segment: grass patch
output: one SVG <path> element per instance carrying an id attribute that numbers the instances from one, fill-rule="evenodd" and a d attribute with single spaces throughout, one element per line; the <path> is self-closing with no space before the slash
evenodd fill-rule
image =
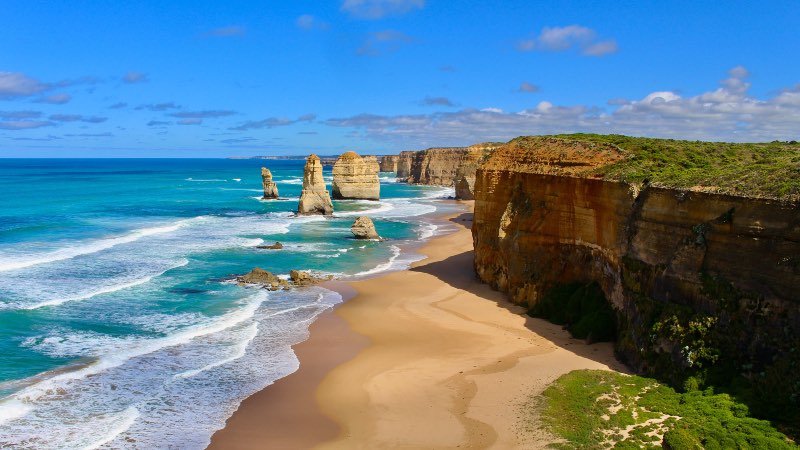
<path id="1" fill-rule="evenodd" d="M 529 316 L 542 318 L 559 325 L 566 325 L 573 337 L 580 339 L 585 339 L 591 342 L 614 341 L 616 333 L 616 315 L 607 301 L 601 289 L 597 283 L 583 284 L 577 282 L 553 288 L 537 303 L 528 312 Z"/>
<path id="2" fill-rule="evenodd" d="M 619 135 L 569 134 L 553 136 L 564 139 L 612 144 L 623 150 L 629 157 L 619 162 L 595 169 L 595 174 L 611 179 L 636 183 L 649 182 L 655 185 L 678 188 L 697 188 L 711 192 L 739 195 L 798 200 L 800 196 L 800 144 L 794 142 L 736 143 L 690 141 L 633 137 Z M 537 137 L 522 137 L 514 140 L 519 142 Z"/>
<path id="3" fill-rule="evenodd" d="M 652 379 L 636 376 L 628 376 L 609 371 L 581 370 L 563 375 L 545 390 L 534 404 L 541 414 L 541 422 L 548 431 L 562 440 L 551 445 L 552 448 L 565 449 L 645 448 L 650 449 L 670 448 L 675 450 L 692 449 L 786 449 L 797 448 L 787 437 L 778 431 L 768 422 L 750 417 L 747 406 L 736 402 L 726 394 L 717 394 L 711 389 L 680 394 Z"/>

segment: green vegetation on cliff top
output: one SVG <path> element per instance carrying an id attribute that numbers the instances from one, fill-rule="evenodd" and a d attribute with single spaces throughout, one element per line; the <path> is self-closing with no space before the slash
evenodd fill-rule
<path id="1" fill-rule="evenodd" d="M 748 408 L 725 394 L 716 394 L 711 390 L 680 393 L 651 379 L 637 376 L 629 376 L 613 372 L 592 370 L 580 370 L 571 372 L 559 378 L 538 397 L 532 400 L 532 409 L 541 413 L 541 422 L 548 431 L 561 440 L 551 448 L 570 449 L 637 449 L 641 448 L 685 450 L 704 449 L 788 449 L 797 447 L 767 421 L 748 417 Z M 530 408 L 525 414 L 532 421 Z"/>
<path id="2" fill-rule="evenodd" d="M 739 143 L 691 141 L 634 137 L 620 135 L 566 134 L 551 137 L 573 140 L 612 144 L 624 151 L 629 156 L 624 160 L 596 169 L 595 173 L 606 178 L 636 183 L 649 182 L 654 185 L 736 195 L 775 198 L 794 200 L 800 199 L 800 142 Z"/>

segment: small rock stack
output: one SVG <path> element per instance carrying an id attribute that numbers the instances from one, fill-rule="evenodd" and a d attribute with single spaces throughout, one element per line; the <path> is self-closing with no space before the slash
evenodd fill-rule
<path id="1" fill-rule="evenodd" d="M 273 181 L 271 172 L 269 169 L 262 167 L 261 170 L 262 182 L 264 194 L 263 195 L 263 199 L 277 199 L 279 196 L 277 185 Z"/>

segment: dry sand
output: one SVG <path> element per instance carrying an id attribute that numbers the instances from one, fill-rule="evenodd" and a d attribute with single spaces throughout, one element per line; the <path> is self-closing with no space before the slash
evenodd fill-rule
<path id="1" fill-rule="evenodd" d="M 433 240 L 420 250 L 427 258 L 408 270 L 362 281 L 333 286 L 337 290 L 355 289 L 357 294 L 322 320 L 342 319 L 350 327 L 340 327 L 334 343 L 330 332 L 323 336 L 330 326 L 318 320 L 306 345 L 307 350 L 299 353 L 301 369 L 245 401 L 242 406 L 212 441 L 213 448 L 350 449 L 416 448 L 539 448 L 547 443 L 548 435 L 529 431 L 531 416 L 521 413 L 527 400 L 561 375 L 575 369 L 625 369 L 614 359 L 611 344 L 588 344 L 572 339 L 561 327 L 523 315 L 525 309 L 509 304 L 502 295 L 477 281 L 472 265 L 471 213 L 449 218 L 459 230 Z M 314 362 L 326 354 L 328 343 L 339 349 L 326 365 Z M 291 412 L 280 418 L 282 408 L 291 408 Z M 295 397 L 302 406 L 290 406 Z"/>

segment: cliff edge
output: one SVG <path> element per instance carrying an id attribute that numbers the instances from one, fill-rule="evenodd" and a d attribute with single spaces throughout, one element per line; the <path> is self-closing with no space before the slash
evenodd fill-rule
<path id="1" fill-rule="evenodd" d="M 800 207 L 791 180 L 788 188 L 760 183 L 750 196 L 742 195 L 742 183 L 724 182 L 690 166 L 707 155 L 687 142 L 603 136 L 581 139 L 574 137 L 520 137 L 495 150 L 476 172 L 474 225 L 475 269 L 480 279 L 509 295 L 513 302 L 533 307 L 546 299 L 552 302 L 554 289 L 572 284 L 598 285 L 614 313 L 617 355 L 637 371 L 656 375 L 675 383 L 741 383 L 767 416 L 797 410 L 800 405 Z M 765 172 L 800 173 L 800 160 L 796 147 L 781 147 L 785 153 L 748 148 L 749 144 L 702 143 L 701 148 L 719 146 L 733 158 L 740 154 L 750 158 L 770 157 L 776 167 Z M 728 161 L 705 169 L 747 181 L 751 171 L 743 162 Z M 683 153 L 661 153 L 664 148 L 681 147 Z M 649 151 L 655 162 L 646 157 Z"/>

